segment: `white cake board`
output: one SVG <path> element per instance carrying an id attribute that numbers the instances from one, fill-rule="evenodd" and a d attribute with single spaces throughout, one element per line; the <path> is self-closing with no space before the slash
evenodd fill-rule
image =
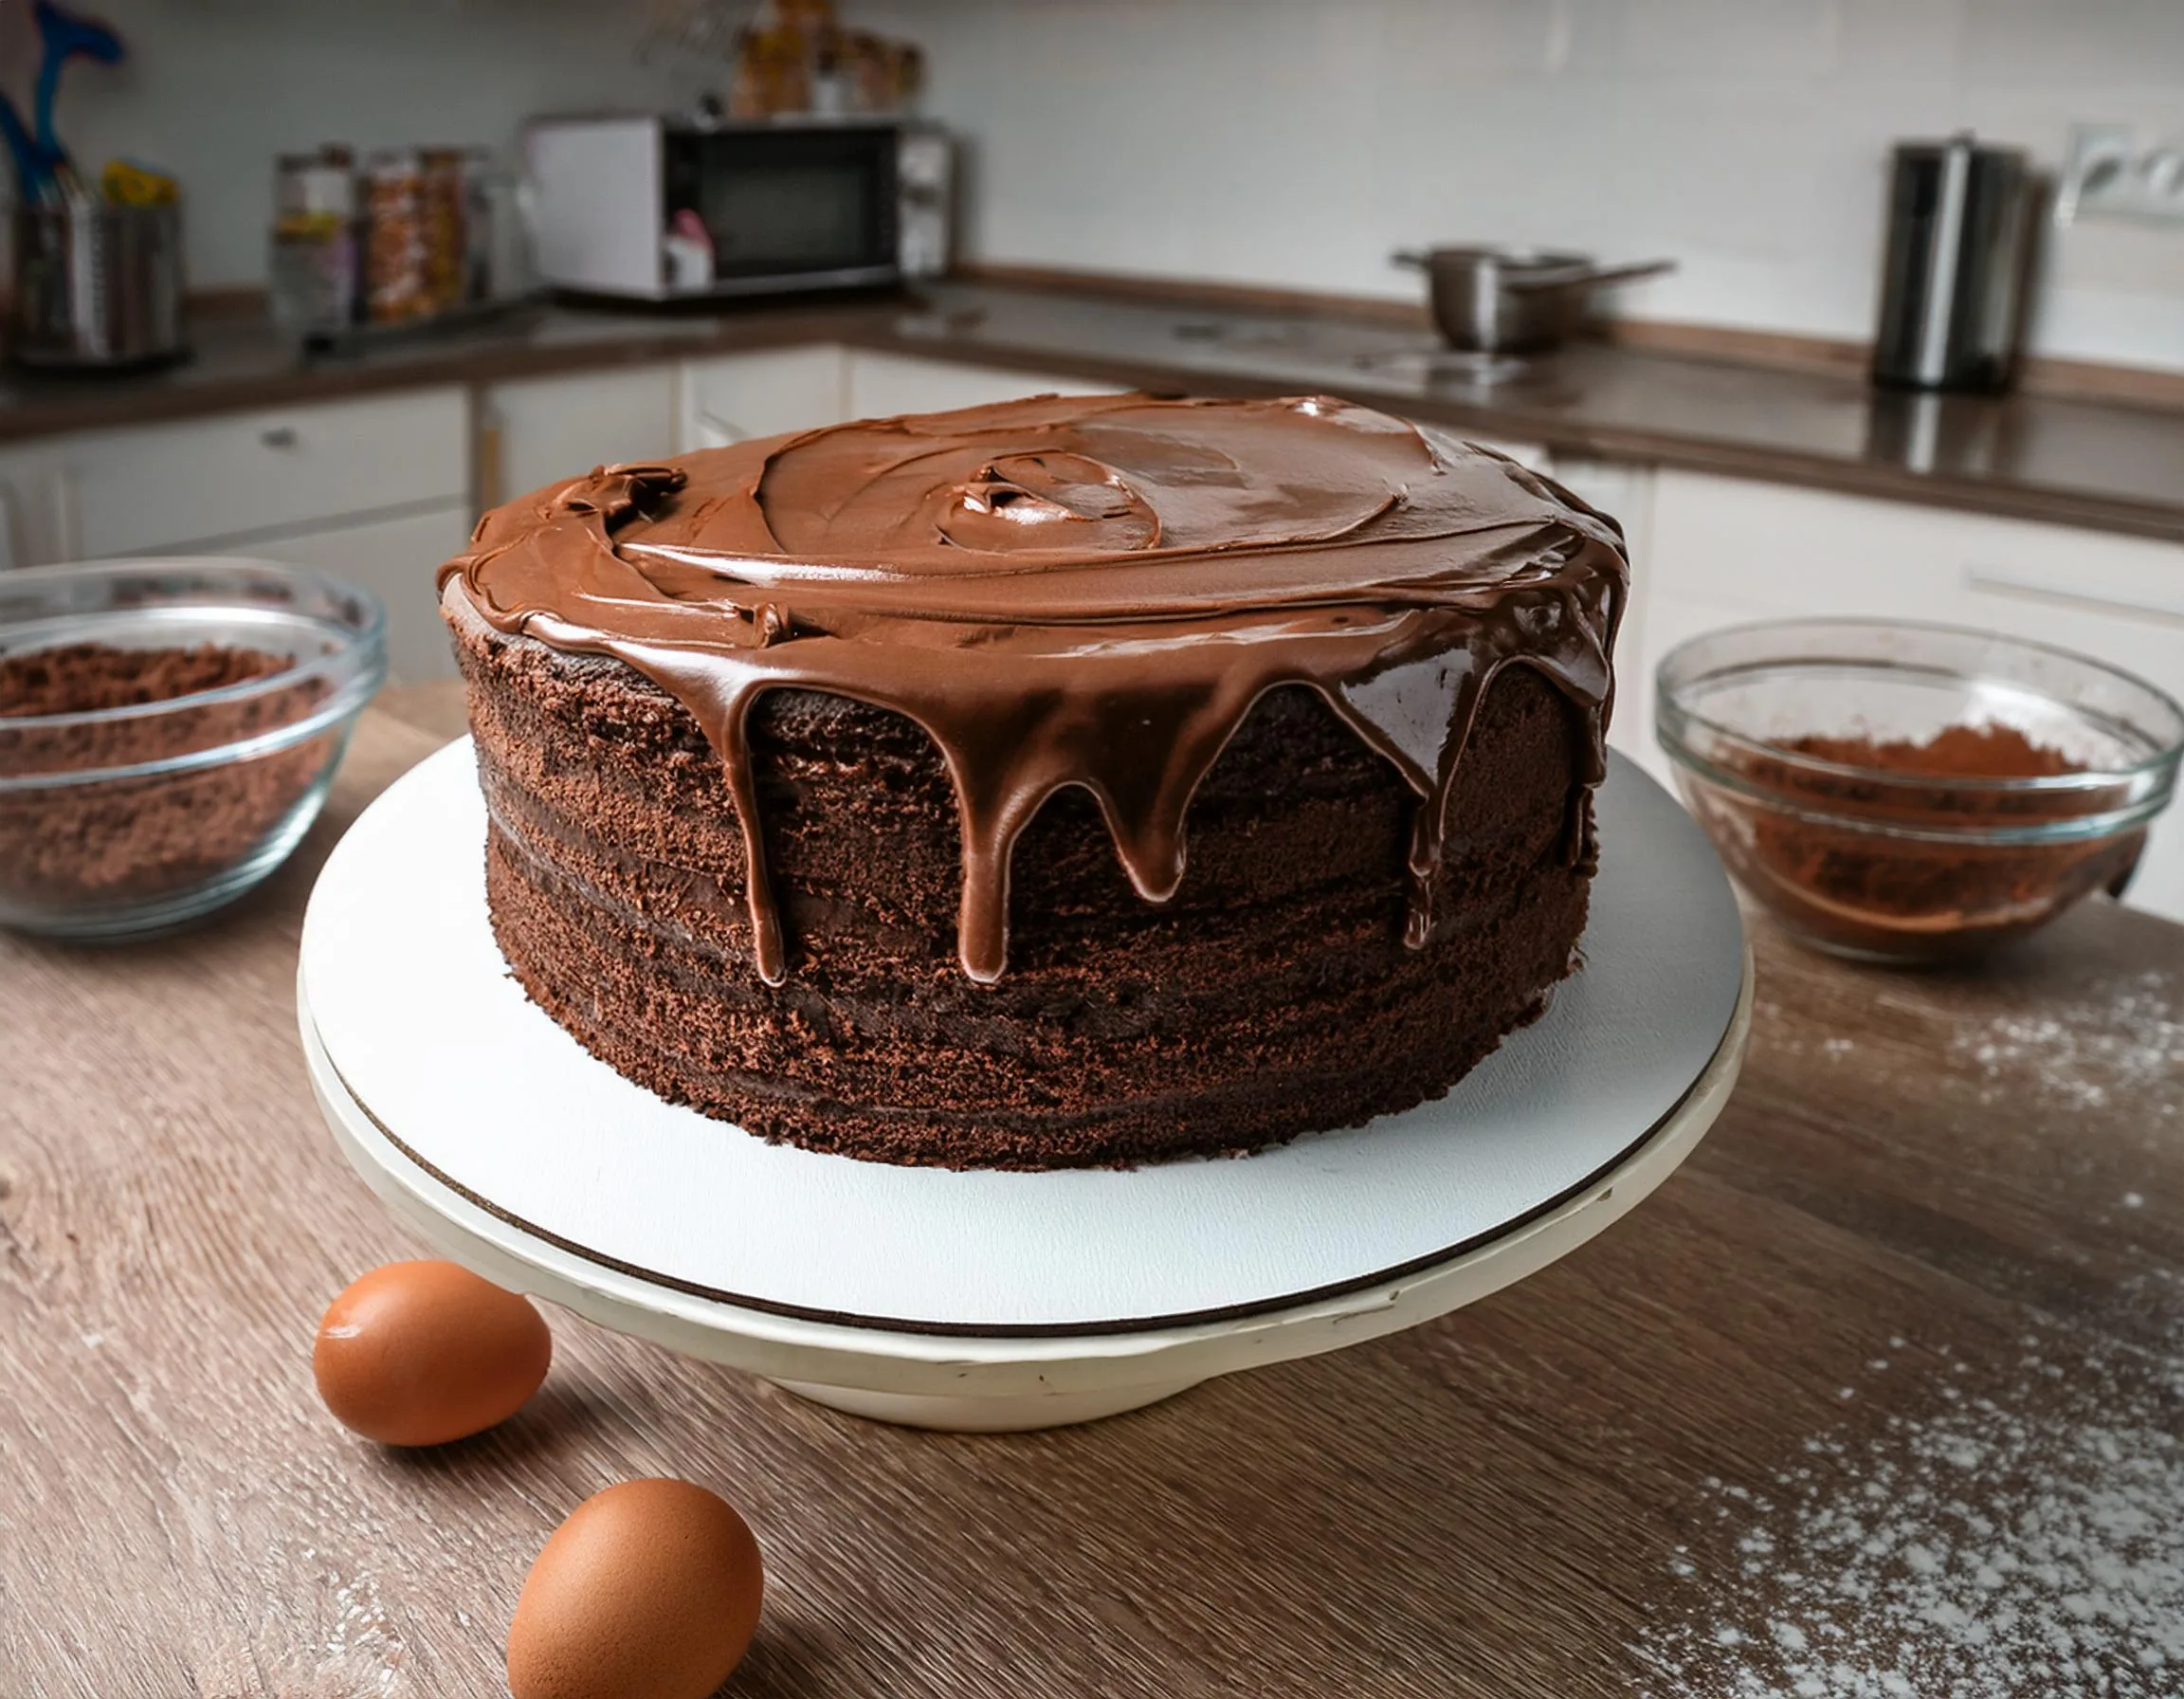
<path id="1" fill-rule="evenodd" d="M 607 1325 L 766 1376 L 814 1400 L 883 1419 L 960 1430 L 1027 1429 L 1088 1419 L 1152 1402 L 1215 1374 L 1337 1348 L 1436 1317 L 1538 1270 L 1611 1224 L 1674 1170 L 1719 1113 L 1739 1069 L 1750 1022 L 1750 965 L 1735 899 L 1704 836 L 1664 791 L 1618 757 L 1599 800 L 1603 856 L 1580 972 L 1559 989 L 1545 1018 L 1513 1036 L 1440 1103 L 1251 1156 L 1052 1174 L 957 1173 L 856 1161 L 774 1144 L 665 1103 L 597 1062 L 526 998 L 508 973 L 485 923 L 482 811 L 467 740 L 427 760 L 369 808 L 328 860 L 306 916 L 299 975 L 300 1021 L 315 1091 L 342 1149 L 391 1207 L 447 1254 L 505 1286 L 554 1300 Z"/>

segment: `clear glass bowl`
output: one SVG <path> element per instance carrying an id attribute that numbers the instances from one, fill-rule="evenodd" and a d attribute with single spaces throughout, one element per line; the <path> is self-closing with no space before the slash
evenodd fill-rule
<path id="1" fill-rule="evenodd" d="M 0 663 L 25 686 L 0 698 L 0 925 L 68 939 L 120 939 L 169 929 L 213 910 L 254 886 L 283 860 L 317 815 L 358 714 L 385 679 L 384 610 L 372 593 L 313 572 L 255 560 L 175 558 L 127 560 L 0 573 Z M 32 675 L 82 680 L 88 664 L 75 646 L 134 651 L 107 670 L 166 672 L 135 693 L 155 696 L 189 676 L 219 680 L 220 668 L 148 657 L 141 651 L 254 650 L 264 672 L 160 700 L 121 701 L 131 688 L 24 685 Z"/>
<path id="2" fill-rule="evenodd" d="M 2148 824 L 2172 799 L 2184 749 L 2184 708 L 2161 691 L 2123 671 L 2072 652 L 1977 630 L 1885 621 L 1791 620 L 1716 630 L 1676 647 L 1658 667 L 1657 738 L 1675 764 L 1683 795 L 1740 886 L 1801 940 L 1828 952 L 1864 959 L 1918 963 L 1963 956 L 2034 930 L 2098 887 L 2120 892 L 2136 867 Z M 2005 767 L 1989 758 L 2011 732 L 2062 758 L 2049 773 L 1911 771 L 1911 766 Z M 1956 742 L 1955 760 L 1933 760 L 1931 741 L 1956 727 Z"/>

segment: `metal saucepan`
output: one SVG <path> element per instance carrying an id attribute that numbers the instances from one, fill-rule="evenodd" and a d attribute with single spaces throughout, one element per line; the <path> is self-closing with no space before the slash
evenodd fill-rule
<path id="1" fill-rule="evenodd" d="M 1582 324 L 1595 288 L 1652 277 L 1674 269 L 1671 259 L 1603 267 L 1588 254 L 1509 247 L 1472 246 L 1398 251 L 1392 261 L 1427 271 L 1433 319 L 1449 347 L 1465 352 L 1499 354 L 1543 351 L 1560 343 Z"/>

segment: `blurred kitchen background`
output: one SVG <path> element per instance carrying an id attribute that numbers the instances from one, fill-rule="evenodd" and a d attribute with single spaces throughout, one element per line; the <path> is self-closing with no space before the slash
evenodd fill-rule
<path id="1" fill-rule="evenodd" d="M 33 158 L 13 230 L 12 373 L 0 385 L 0 527 L 10 564 L 163 552 L 258 554 L 341 571 L 387 597 L 397 679 L 446 675 L 430 577 L 484 505 L 585 467 L 863 414 L 958 405 L 1042 389 L 1338 393 L 1445 425 L 1546 468 L 1626 523 L 1641 578 L 1624 643 L 1616 741 L 1650 763 L 1650 665 L 1677 639 L 1718 625 L 1790 613 L 1851 613 L 1954 621 L 2068 644 L 2184 693 L 2184 7 L 2172 0 L 107 0 L 115 53 L 85 46 L 62 66 L 52 131 L 73 172 Z M 41 64 L 63 27 L 24 0 L 0 0 L 0 74 L 33 133 Z M 2184 837 L 2158 831 L 2131 900 L 2184 917 Z M 1664 267 L 1593 286 L 1577 261 L 1418 252 L 1483 244 Z M 765 117 L 794 144 L 719 143 Z M 109 202 L 128 232 L 84 237 Z M 622 126 L 534 121 L 613 113 Z"/>
<path id="2" fill-rule="evenodd" d="M 1860 339 L 1870 333 L 1879 254 L 1879 169 L 1893 139 L 1969 129 L 2059 167 L 2074 122 L 2137 125 L 2146 144 L 2184 143 L 2184 9 L 2162 0 L 846 0 L 844 21 L 924 46 L 927 114 L 961 132 L 974 155 L 960 225 L 964 255 L 978 260 L 1406 297 L 1416 291 L 1384 264 L 1391 247 L 1460 234 L 1612 253 L 1675 253 L 1682 268 L 1622 302 L 1628 316 Z M 718 64 L 674 49 L 675 19 L 704 9 L 617 0 L 113 0 L 99 12 L 131 43 L 125 65 L 77 68 L 64 96 L 73 147 L 82 157 L 139 156 L 174 172 L 191 194 L 187 254 L 195 287 L 262 283 L 272 158 L 344 137 L 357 146 L 449 143 L 509 151 L 530 114 L 620 107 L 673 109 L 726 83 Z M 2086 222 L 2048 247 L 2031 336 L 2039 354 L 2184 370 L 2184 226 Z M 26 5 L 8 5 L 5 53 L 20 83 L 36 50 Z M 739 24 L 756 6 L 718 7 Z"/>

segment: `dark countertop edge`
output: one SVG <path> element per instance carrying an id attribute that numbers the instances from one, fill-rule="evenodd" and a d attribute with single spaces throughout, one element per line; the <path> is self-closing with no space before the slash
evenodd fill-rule
<path id="1" fill-rule="evenodd" d="M 0 407 L 0 447 L 45 440 L 80 432 L 163 423 L 270 408 L 328 404 L 378 394 L 566 375 L 716 356 L 852 341 L 851 327 L 822 314 L 796 313 L 755 320 L 725 320 L 708 336 L 665 331 L 564 343 L 532 344 L 512 340 L 488 346 L 465 346 L 440 356 L 420 351 L 413 358 L 348 360 L 337 356 L 256 375 L 222 379 L 217 385 L 149 384 L 138 378 L 47 380 L 35 401 Z M 81 382 L 81 394 L 66 393 Z"/>
<path id="2" fill-rule="evenodd" d="M 1085 354 L 1056 346 L 906 334 L 876 320 L 871 302 L 775 310 L 763 319 L 723 319 L 705 334 L 664 330 L 544 345 L 512 341 L 401 360 L 326 361 L 202 386 L 129 384 L 126 389 L 95 392 L 89 376 L 81 398 L 48 389 L 33 402 L 0 407 L 0 448 L 82 432 L 168 423 L 237 411 L 318 404 L 442 387 L 465 387 L 825 344 L 946 363 L 1046 372 L 1058 376 L 1176 393 L 1265 396 L 1289 392 L 1294 382 Z M 1619 427 L 1592 428 L 1508 409 L 1448 403 L 1364 385 L 1347 386 L 1351 396 L 1437 424 L 1543 446 L 1552 452 L 1801 486 L 1837 493 L 2184 542 L 2184 506 L 2135 502 L 2056 487 L 1960 479 L 1772 446 Z"/>

